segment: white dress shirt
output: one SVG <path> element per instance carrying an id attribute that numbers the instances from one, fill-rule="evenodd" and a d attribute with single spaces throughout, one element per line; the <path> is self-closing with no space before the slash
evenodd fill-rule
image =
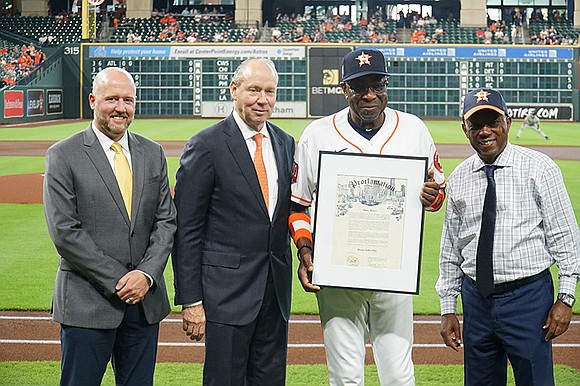
<path id="1" fill-rule="evenodd" d="M 278 174 L 275 157 L 272 145 L 272 139 L 266 127 L 267 127 L 265 123 L 260 133 L 263 134 L 262 148 L 263 157 L 268 178 L 268 187 L 269 197 L 268 208 L 270 219 L 272 219 L 278 198 Z M 235 109 L 233 112 L 233 116 L 245 140 L 249 152 L 253 161 L 256 148 L 256 144 L 253 137 L 257 132 L 245 123 L 241 118 Z"/>

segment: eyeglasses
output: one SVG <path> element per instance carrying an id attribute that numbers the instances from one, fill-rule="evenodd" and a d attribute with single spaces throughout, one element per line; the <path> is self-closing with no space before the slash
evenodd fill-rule
<path id="1" fill-rule="evenodd" d="M 388 78 L 384 78 L 379 82 L 371 84 L 356 84 L 346 83 L 347 87 L 351 93 L 355 96 L 359 97 L 367 94 L 370 90 L 376 95 L 384 95 L 386 92 L 386 88 L 388 85 Z"/>
<path id="2" fill-rule="evenodd" d="M 500 127 L 505 121 L 505 116 L 498 114 L 499 116 L 486 119 L 471 119 L 471 118 L 465 121 L 466 127 L 471 131 L 478 131 L 482 129 L 487 126 L 491 129 L 496 129 Z M 473 117 L 476 118 L 478 117 Z"/>

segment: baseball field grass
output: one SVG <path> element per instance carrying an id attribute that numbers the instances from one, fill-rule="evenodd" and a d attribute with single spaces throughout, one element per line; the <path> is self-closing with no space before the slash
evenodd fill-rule
<path id="1" fill-rule="evenodd" d="M 50 310 L 53 283 L 58 263 L 58 256 L 48 236 L 41 204 L 0 204 L 0 275 L 0 310 Z M 420 292 L 414 299 L 414 310 L 416 314 L 439 314 L 439 302 L 434 287 L 438 274 L 438 251 L 443 219 L 443 209 L 437 213 L 427 213 L 425 217 Z M 0 385 L 52 385 L 58 383 L 59 362 L 0 362 Z M 183 141 L 216 120 L 141 120 L 137 119 L 130 129 L 158 141 Z M 531 131 L 524 132 L 523 137 L 515 141 L 515 133 L 522 122 L 514 122 L 510 135 L 511 143 L 529 145 L 580 146 L 580 123 L 558 122 L 543 122 L 543 129 L 551 138 L 549 142 Z M 88 121 L 75 121 L 65 124 L 15 128 L 0 128 L 0 141 L 57 141 L 87 127 Z M 202 365 L 159 363 L 156 374 L 156 385 L 170 385 L 199 384 Z M 417 385 L 461 385 L 463 379 L 461 366 L 437 366 L 417 365 L 416 369 Z M 328 383 L 325 365 L 288 365 L 288 385 L 323 385 Z M 19 157 L 0 156 L 0 175 L 42 173 L 44 169 L 44 157 L 34 156 Z M 426 121 L 436 144 L 468 144 L 458 121 Z M 556 161 L 561 168 L 578 220 L 580 213 L 580 161 Z M 306 313 L 315 314 L 317 310 L 315 297 L 303 291 L 299 283 L 294 282 L 292 312 L 298 314 Z M 565 366 L 556 366 L 557 385 L 577 386 L 580 373 Z M 309 120 L 277 120 L 276 122 L 297 139 Z M 178 157 L 168 157 L 168 166 L 171 183 L 175 184 L 175 175 L 179 161 Z M 375 366 L 367 366 L 367 385 L 378 385 Z M 441 159 L 447 176 L 458 164 L 461 159 Z M 171 299 L 173 297 L 171 263 L 165 272 Z M 108 385 L 114 384 L 110 369 L 103 384 Z M 574 308 L 574 313 L 580 313 L 580 301 Z M 509 385 L 514 384 L 512 376 Z"/>
<path id="2" fill-rule="evenodd" d="M 60 362 L 47 361 L 45 362 L 0 362 L 0 385 L 28 386 L 51 385 L 57 385 L 59 381 L 60 369 Z M 176 385 L 178 386 L 189 385 L 193 386 L 201 384 L 203 366 L 199 364 L 160 363 L 156 364 L 155 381 L 156 386 Z M 463 367 L 455 365 L 415 365 L 416 386 L 458 386 L 463 384 Z M 323 386 L 328 385 L 326 365 L 288 365 L 287 370 L 287 386 Z M 561 386 L 577 386 L 579 373 L 566 366 L 555 366 L 555 373 L 556 385 Z M 365 369 L 365 384 L 369 386 L 379 385 L 376 366 L 368 365 Z M 111 386 L 115 384 L 112 370 L 110 365 L 101 384 L 105 386 Z M 508 386 L 515 386 L 513 373 L 508 371 Z M 28 374 L 24 381 L 22 374 Z"/>

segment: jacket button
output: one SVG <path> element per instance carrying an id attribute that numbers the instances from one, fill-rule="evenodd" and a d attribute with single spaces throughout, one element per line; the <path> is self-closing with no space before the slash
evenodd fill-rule
<path id="1" fill-rule="evenodd" d="M 133 268 L 133 267 L 132 263 L 128 263 L 127 266 L 128 269 L 132 270 Z"/>
<path id="2" fill-rule="evenodd" d="M 134 237 L 135 236 L 135 232 L 131 232 L 131 233 L 130 237 Z"/>

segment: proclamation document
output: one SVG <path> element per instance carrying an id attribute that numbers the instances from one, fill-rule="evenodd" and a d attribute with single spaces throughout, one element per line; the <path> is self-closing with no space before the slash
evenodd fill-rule
<path id="1" fill-rule="evenodd" d="M 337 175 L 336 208 L 334 223 L 333 248 L 334 253 L 331 259 L 332 264 L 356 267 L 397 269 L 401 268 L 403 234 L 405 217 L 404 201 L 407 181 L 402 179 L 379 177 L 361 177 L 345 175 Z"/>
<path id="2" fill-rule="evenodd" d="M 314 269 L 312 277 L 313 284 L 324 286 L 366 289 L 413 294 L 418 293 L 424 212 L 419 196 L 427 174 L 427 157 L 392 156 L 331 152 L 322 151 L 319 155 L 319 165 L 314 217 L 314 236 L 313 253 Z"/>

